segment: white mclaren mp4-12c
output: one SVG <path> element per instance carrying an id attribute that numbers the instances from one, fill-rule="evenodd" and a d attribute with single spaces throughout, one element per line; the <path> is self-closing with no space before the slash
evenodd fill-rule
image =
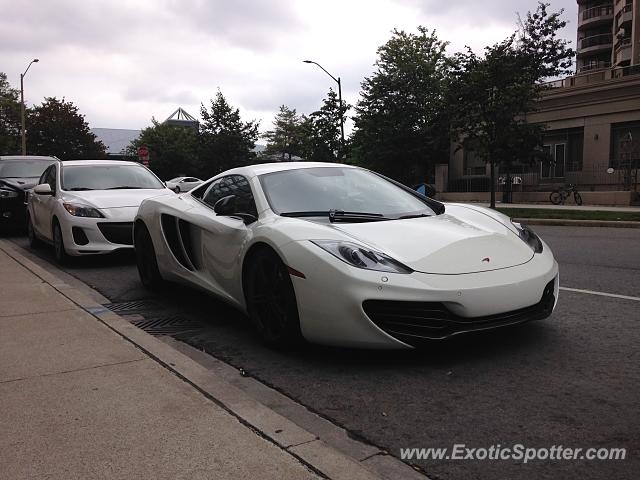
<path id="1" fill-rule="evenodd" d="M 263 340 L 272 346 L 286 346 L 305 340 L 315 343 L 364 348 L 408 348 L 461 333 L 490 329 L 549 317 L 556 305 L 559 287 L 558 266 L 549 248 L 532 230 L 491 209 L 469 205 L 440 203 L 375 172 L 347 165 L 299 162 L 287 162 L 240 167 L 220 174 L 188 193 L 147 199 L 141 205 L 134 224 L 134 239 L 138 268 L 144 286 L 158 288 L 163 281 L 176 281 L 199 287 L 247 313 Z"/>

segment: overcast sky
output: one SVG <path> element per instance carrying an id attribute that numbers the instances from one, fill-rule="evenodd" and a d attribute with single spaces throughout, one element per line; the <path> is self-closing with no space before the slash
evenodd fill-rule
<path id="1" fill-rule="evenodd" d="M 300 113 L 309 113 L 317 109 L 333 81 L 315 66 L 302 63 L 303 58 L 315 60 L 335 76 L 342 76 L 343 98 L 353 105 L 357 100 L 362 79 L 372 73 L 378 47 L 386 42 L 394 28 L 415 32 L 418 24 L 437 31 L 439 37 L 450 42 L 449 52 L 461 50 L 466 44 L 479 51 L 485 46 L 501 40 L 514 30 L 517 13 L 536 9 L 535 0 L 95 0 L 0 0 L 0 71 L 6 72 L 13 86 L 19 88 L 19 75 L 33 57 L 41 60 L 32 66 L 25 80 L 26 104 L 40 103 L 45 96 L 64 97 L 77 105 L 92 127 L 127 128 L 138 129 L 149 125 L 151 116 L 162 121 L 180 106 L 198 118 L 200 102 L 209 103 L 219 87 L 232 105 L 240 108 L 243 119 L 261 119 L 261 131 L 269 129 L 275 112 L 282 103 L 295 108 Z M 577 4 L 575 0 L 552 0 L 552 10 L 565 9 L 565 18 L 569 23 L 563 34 L 575 46 Z"/>

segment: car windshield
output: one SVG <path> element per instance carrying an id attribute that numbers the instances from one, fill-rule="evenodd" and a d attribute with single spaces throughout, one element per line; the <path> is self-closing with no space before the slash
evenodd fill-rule
<path id="1" fill-rule="evenodd" d="M 145 168 L 137 165 L 126 164 L 124 165 L 64 165 L 62 169 L 62 190 L 94 190 L 127 189 L 161 189 L 165 187 L 152 173 Z"/>
<path id="2" fill-rule="evenodd" d="M 0 161 L 0 178 L 36 178 L 40 177 L 46 168 L 54 162 L 53 160 L 43 160 L 18 159 L 14 160 L 4 160 Z"/>
<path id="3" fill-rule="evenodd" d="M 261 186 L 273 211 L 279 214 L 292 214 L 308 212 L 316 212 L 320 213 L 341 210 L 347 213 L 367 213 L 395 218 L 416 214 L 435 215 L 425 203 L 415 196 L 376 174 L 359 168 L 333 167 L 317 167 L 281 171 L 260 176 Z"/>

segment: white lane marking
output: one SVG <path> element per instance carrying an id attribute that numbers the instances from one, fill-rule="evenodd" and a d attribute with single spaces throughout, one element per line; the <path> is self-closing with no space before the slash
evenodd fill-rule
<path id="1" fill-rule="evenodd" d="M 571 288 L 563 287 L 559 287 L 560 290 L 595 295 L 610 297 L 623 299 L 636 301 L 640 301 L 640 297 L 627 296 L 623 295 L 609 293 L 587 290 Z"/>

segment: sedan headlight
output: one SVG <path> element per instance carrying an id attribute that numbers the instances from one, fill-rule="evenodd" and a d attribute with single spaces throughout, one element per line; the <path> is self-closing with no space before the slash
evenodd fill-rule
<path id="1" fill-rule="evenodd" d="M 5 188 L 0 188 L 0 198 L 14 198 L 18 197 L 19 193 L 13 190 L 3 189 Z"/>
<path id="2" fill-rule="evenodd" d="M 541 253 L 543 250 L 543 246 L 542 242 L 535 232 L 525 225 L 518 223 L 512 221 L 512 223 L 517 230 L 519 235 L 522 240 L 530 246 L 535 253 Z"/>
<path id="3" fill-rule="evenodd" d="M 311 242 L 339 259 L 355 267 L 370 270 L 386 272 L 407 274 L 413 272 L 413 270 L 385 254 L 355 243 L 343 241 L 325 240 L 314 240 Z"/>
<path id="4" fill-rule="evenodd" d="M 79 204 L 67 203 L 63 203 L 65 210 L 70 214 L 74 216 L 81 217 L 100 218 L 104 218 L 103 214 L 95 208 L 84 205 Z"/>

